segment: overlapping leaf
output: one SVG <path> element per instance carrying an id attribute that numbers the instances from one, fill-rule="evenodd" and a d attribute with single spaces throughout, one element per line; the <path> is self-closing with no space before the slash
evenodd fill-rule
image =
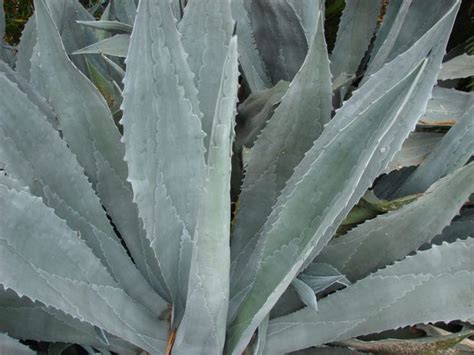
<path id="1" fill-rule="evenodd" d="M 108 268 L 113 275 L 126 290 L 142 301 L 151 309 L 160 313 L 164 304 L 145 281 L 128 257 L 115 234 L 99 201 L 76 159 L 47 120 L 38 109 L 17 86 L 0 73 L 1 91 L 0 102 L 2 109 L 2 118 L 0 122 L 0 161 L 8 174 L 30 188 L 33 194 L 42 197 L 45 203 L 54 209 L 56 214 L 67 221 L 68 225 L 73 229 L 80 232 L 87 244 Z M 58 165 L 62 169 L 58 173 Z M 130 279 L 131 274 L 134 279 Z"/>
<path id="2" fill-rule="evenodd" d="M 239 57 L 240 63 L 242 67 L 244 77 L 252 92 L 265 89 L 271 86 L 270 78 L 268 76 L 266 68 L 262 58 L 255 44 L 255 40 L 250 22 L 250 16 L 248 10 L 245 5 L 243 0 L 231 0 L 231 7 L 232 15 L 237 23 L 237 30 Z"/>
<path id="3" fill-rule="evenodd" d="M 133 186 L 134 200 L 137 204 L 147 237 L 159 262 L 163 277 L 162 287 L 167 291 L 174 305 L 175 321 L 179 322 L 184 308 L 192 246 L 191 241 L 196 225 L 199 207 L 204 186 L 205 171 L 203 135 L 200 120 L 201 116 L 196 89 L 168 2 L 153 0 L 140 2 L 129 51 L 125 81 L 123 109 L 124 142 L 126 147 L 126 158 L 129 168 L 129 180 Z"/>
<path id="4" fill-rule="evenodd" d="M 221 77 L 221 81 L 211 133 L 207 172 L 207 187 L 202 202 L 196 229 L 185 313 L 177 334 L 174 349 L 177 353 L 190 354 L 221 354 L 224 347 L 225 337 L 225 329 L 229 296 L 230 242 L 230 185 L 232 144 L 235 110 L 235 106 L 237 99 L 237 80 L 238 76 L 237 59 L 237 37 L 231 40 Z"/>
<path id="5" fill-rule="evenodd" d="M 234 22 L 231 16 L 230 0 L 222 0 L 217 2 L 213 0 L 202 0 L 200 1 L 191 1 L 185 9 L 183 17 L 178 27 L 182 35 L 182 41 L 183 47 L 188 56 L 189 67 L 194 74 L 194 80 L 198 93 L 200 109 L 203 115 L 201 121 L 202 129 L 206 135 L 203 142 L 208 151 L 209 148 L 211 133 L 220 87 L 220 74 L 223 69 L 227 50 L 234 27 Z"/>
<path id="6" fill-rule="evenodd" d="M 474 191 L 474 165 L 472 164 L 459 170 L 434 184 L 426 193 L 415 201 L 399 209 L 377 217 L 362 224 L 351 230 L 345 235 L 335 239 L 328 244 L 317 258 L 318 261 L 331 264 L 343 273 L 352 281 L 358 280 L 383 267 L 403 258 L 411 252 L 415 251 L 422 245 L 429 242 L 448 225 L 464 203 Z M 444 211 L 439 214 L 435 211 Z"/>
<path id="7" fill-rule="evenodd" d="M 451 26 L 460 1 L 444 2 L 445 7 L 443 13 L 437 13 L 438 18 L 430 24 L 431 28 L 415 41 L 409 49 L 375 74 L 346 103 L 327 126 L 313 147 L 308 151 L 283 190 L 267 221 L 260 231 L 258 243 L 243 263 L 244 267 L 237 280 L 239 286 L 234 289 L 232 303 L 239 305 L 237 315 L 229 326 L 228 351 L 234 354 L 241 353 L 253 332 L 306 261 L 317 255 L 332 236 L 337 226 L 376 178 L 392 159 L 424 111 L 437 75 Z M 305 210 L 300 209 L 302 201 L 312 206 Z"/>
<path id="8" fill-rule="evenodd" d="M 38 300 L 46 305 L 62 311 L 80 320 L 96 326 L 139 346 L 157 353 L 162 352 L 166 340 L 167 326 L 158 320 L 158 315 L 150 315 L 149 311 L 135 303 L 116 283 L 99 260 L 73 230 L 68 227 L 65 222 L 56 216 L 53 210 L 45 206 L 40 198 L 32 196 L 28 192 L 11 189 L 5 185 L 0 185 L 0 211 L 6 222 L 1 225 L 0 249 L 1 259 L 0 284 L 6 289 L 12 289 L 20 296 L 26 296 L 34 301 Z"/>
<path id="9" fill-rule="evenodd" d="M 370 41 L 373 36 L 376 26 L 382 1 L 347 0 L 339 25 L 335 46 L 331 54 L 331 71 L 335 79 L 342 73 L 349 74 L 355 74 L 364 55 L 369 47 Z"/>
<path id="10" fill-rule="evenodd" d="M 256 44 L 265 64 L 272 82 L 274 84 L 281 80 L 291 81 L 300 68 L 306 56 L 308 49 L 308 42 L 300 20 L 295 11 L 288 1 L 284 0 L 271 1 L 261 0 L 253 0 L 248 2 L 248 11 L 251 21 L 251 25 L 255 38 Z M 317 22 L 313 19 L 314 26 Z M 312 16 L 316 16 L 315 12 Z"/>
<path id="11" fill-rule="evenodd" d="M 323 125 L 330 121 L 331 103 L 331 90 L 329 66 L 324 37 L 322 16 L 318 15 L 317 29 L 308 56 L 283 97 L 280 104 L 267 124 L 260 134 L 251 151 L 246 167 L 246 174 L 240 197 L 240 205 L 236 220 L 232 243 L 232 266 L 231 287 L 235 296 L 237 289 L 246 287 L 247 285 L 238 286 L 239 276 L 246 271 L 244 266 L 248 261 L 247 257 L 254 248 L 258 239 L 257 233 L 270 213 L 279 193 L 306 151 L 310 148 L 314 141 L 323 130 Z"/>
<path id="12" fill-rule="evenodd" d="M 401 196 L 424 191 L 435 181 L 461 167 L 470 159 L 474 152 L 474 98 L 473 96 L 469 108 L 454 126 L 452 127 L 426 159 L 408 178 L 395 194 Z"/>
<path id="13" fill-rule="evenodd" d="M 450 244 L 444 244 L 419 253 L 367 277 L 351 286 L 328 297 L 319 303 L 319 312 L 317 313 L 310 309 L 305 309 L 283 317 L 272 320 L 269 325 L 266 354 L 278 354 L 335 341 L 414 324 L 458 319 L 465 320 L 474 315 L 474 309 L 472 303 L 472 290 L 474 286 L 474 261 L 472 257 L 474 250 L 474 239 L 470 238 L 465 241 L 460 241 Z"/>

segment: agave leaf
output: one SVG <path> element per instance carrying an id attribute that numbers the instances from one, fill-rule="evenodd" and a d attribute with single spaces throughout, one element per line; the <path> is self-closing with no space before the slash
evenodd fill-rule
<path id="1" fill-rule="evenodd" d="M 0 62 L 0 72 L 4 74 L 10 81 L 15 82 L 20 90 L 27 95 L 28 99 L 33 102 L 47 119 L 50 124 L 56 129 L 59 129 L 59 124 L 58 117 L 44 97 L 40 95 L 38 91 L 20 74 L 9 66 L 2 62 Z"/>
<path id="2" fill-rule="evenodd" d="M 300 70 L 295 77 L 267 125 L 262 130 L 250 153 L 249 159 L 246 163 L 246 175 L 244 180 L 240 197 L 240 206 L 236 219 L 232 243 L 232 266 L 231 289 L 237 285 L 233 281 L 238 279 L 239 272 L 244 271 L 241 262 L 247 262 L 244 255 L 254 248 L 258 238 L 258 231 L 271 211 L 279 193 L 306 151 L 310 148 L 314 141 L 323 130 L 323 125 L 330 121 L 331 109 L 331 83 L 329 65 L 324 37 L 322 16 L 319 12 L 316 32 L 307 57 Z"/>
<path id="3" fill-rule="evenodd" d="M 50 14 L 56 24 L 66 51 L 68 54 L 78 49 L 86 46 L 97 41 L 98 39 L 97 33 L 94 29 L 82 26 L 76 22 L 80 20 L 85 21 L 93 21 L 94 19 L 78 0 L 45 0 L 45 4 L 47 5 Z M 74 63 L 84 74 L 87 70 L 83 56 L 77 56 L 72 59 Z M 101 61 L 94 61 L 94 65 L 99 65 Z"/>
<path id="4" fill-rule="evenodd" d="M 265 89 L 271 87 L 271 83 L 267 73 L 265 65 L 256 46 L 254 36 L 252 30 L 250 16 L 248 10 L 245 5 L 243 0 L 231 0 L 231 6 L 232 16 L 237 23 L 236 33 L 238 38 L 239 60 L 242 67 L 243 75 L 252 92 Z"/>
<path id="5" fill-rule="evenodd" d="M 127 166 L 123 159 L 124 147 L 120 140 L 120 135 L 105 101 L 99 92 L 87 78 L 79 72 L 66 55 L 59 36 L 42 0 L 38 0 L 36 7 L 38 42 L 35 48 L 35 55 L 32 62 L 31 79 L 38 89 L 49 101 L 60 117 L 60 128 L 69 147 L 76 156 L 96 190 L 103 204 L 110 215 L 118 218 L 115 223 L 132 252 L 143 275 L 147 275 L 140 260 L 144 258 L 144 253 L 134 253 L 140 249 L 134 247 L 141 239 L 141 227 L 138 221 L 138 212 L 131 199 L 131 188 L 127 180 Z M 132 281 L 124 275 L 121 281 L 126 282 L 132 287 Z M 117 189 L 111 194 L 107 189 L 112 185 Z M 64 85 L 68 85 L 68 94 L 64 96 Z M 144 281 L 142 286 L 145 291 L 148 287 Z M 123 263 L 121 259 L 116 259 L 116 263 Z M 137 292 L 135 284 L 133 292 Z M 139 280 L 144 278 L 137 276 Z M 137 274 L 137 270 L 132 271 Z"/>
<path id="6" fill-rule="evenodd" d="M 426 11 L 426 3 L 422 0 L 411 0 L 411 3 L 407 0 L 402 4 L 399 3 L 400 0 L 396 0 L 397 6 L 394 3 L 394 10 L 398 8 L 396 23 L 395 27 L 401 26 L 401 29 L 388 34 L 387 40 L 390 44 L 386 51 L 379 50 L 379 53 L 383 53 L 384 61 L 380 60 L 375 63 L 368 66 L 363 83 L 369 79 L 370 75 L 378 71 L 384 64 L 389 62 L 408 49 L 434 25 L 434 23 L 438 22 L 441 16 L 445 15 L 450 5 L 450 1 L 433 2 L 430 7 L 430 11 Z M 409 6 L 409 11 L 404 12 Z M 395 40 L 392 36 L 396 36 Z"/>
<path id="7" fill-rule="evenodd" d="M 23 191 L 12 190 L 0 184 L 0 211 L 6 222 L 1 225 L 0 251 L 1 261 L 0 283 L 6 289 L 11 289 L 21 296 L 25 295 L 33 301 L 37 300 L 48 306 L 61 310 L 74 317 L 104 329 L 143 348 L 159 352 L 166 342 L 166 325 L 158 321 L 144 308 L 137 304 L 117 286 L 116 282 L 88 247 L 66 223 L 54 214 L 54 211 L 43 204 L 41 199 Z M 117 313 L 124 315 L 125 322 Z"/>
<path id="8" fill-rule="evenodd" d="M 354 351 L 347 348 L 332 346 L 322 346 L 320 347 L 314 347 L 293 352 L 289 353 L 289 355 L 352 355 L 350 354 L 356 355 L 360 355 L 360 352 Z"/>
<path id="9" fill-rule="evenodd" d="M 253 0 L 249 2 L 249 12 L 256 43 L 265 64 L 272 82 L 275 84 L 281 80 L 291 81 L 300 68 L 306 56 L 308 49 L 308 43 L 299 19 L 292 7 L 286 0 L 271 1 L 261 0 Z"/>
<path id="10" fill-rule="evenodd" d="M 445 228 L 441 234 L 432 239 L 431 244 L 440 244 L 444 242 L 451 243 L 458 239 L 464 239 L 468 237 L 474 237 L 474 213 L 469 209 L 465 211 L 461 211 L 460 217 L 453 220 L 451 224 L 446 228 Z M 429 247 L 429 245 L 426 245 L 419 249 L 425 249 Z"/>
<path id="11" fill-rule="evenodd" d="M 343 236 L 332 240 L 316 259 L 320 262 L 329 263 L 338 269 L 352 281 L 356 281 L 418 249 L 423 244 L 429 242 L 448 225 L 474 190 L 474 164 L 470 164 L 432 185 L 426 193 L 415 201 L 399 209 L 380 216 L 356 227 Z"/>
<path id="12" fill-rule="evenodd" d="M 179 24 L 178 28 L 182 35 L 182 41 L 184 49 L 188 56 L 189 67 L 194 74 L 195 85 L 198 90 L 198 98 L 201 111 L 203 115 L 201 121 L 202 128 L 206 135 L 204 142 L 205 148 L 209 150 L 210 139 L 214 116 L 221 84 L 220 74 L 223 69 L 227 50 L 234 26 L 234 22 L 231 17 L 230 0 L 222 0 L 217 2 L 213 0 L 202 0 L 198 1 L 191 1 L 185 9 L 183 17 Z"/>
<path id="13" fill-rule="evenodd" d="M 82 54 L 101 54 L 125 58 L 127 54 L 128 49 L 130 42 L 130 34 L 118 34 L 111 37 L 102 40 L 75 51 L 71 54 L 77 55 Z"/>
<path id="14" fill-rule="evenodd" d="M 113 351 L 126 354 L 136 354 L 138 349 L 134 346 L 118 338 L 108 334 L 107 338 L 109 345 L 103 343 L 97 336 L 93 326 L 72 317 L 60 311 L 45 306 L 37 302 L 35 303 L 25 297 L 20 298 L 11 290 L 4 291 L 0 289 L 0 311 L 3 315 L 0 321 L 0 330 L 20 339 L 25 339 L 41 341 L 74 343 L 93 346 L 97 348 L 108 348 Z"/>
<path id="15" fill-rule="evenodd" d="M 192 258 L 185 312 L 175 340 L 173 351 L 185 354 L 221 354 L 224 347 L 228 300 L 229 298 L 230 238 L 230 184 L 232 141 L 237 93 L 238 66 L 237 61 L 237 37 L 232 37 L 221 76 L 220 89 L 211 132 L 207 174 L 207 189 L 202 202 L 194 238 L 195 245 Z"/>
<path id="16" fill-rule="evenodd" d="M 328 264 L 313 262 L 301 273 L 298 275 L 298 279 L 302 281 L 311 288 L 315 295 L 324 291 L 329 288 L 332 290 L 339 289 L 341 285 L 350 286 L 350 281 L 336 269 L 332 266 Z M 296 292 L 293 287 L 289 287 L 281 297 L 272 309 L 270 314 L 270 318 L 274 318 L 289 314 L 304 307 L 305 304 L 300 297 L 295 295 Z M 293 279 L 292 286 L 293 282 L 297 279 Z"/>
<path id="17" fill-rule="evenodd" d="M 18 47 L 18 51 L 16 57 L 16 63 L 15 70 L 22 75 L 25 79 L 29 80 L 30 74 L 31 63 L 30 61 L 33 54 L 33 49 L 36 43 L 36 22 L 35 15 L 32 15 L 28 20 L 23 30 Z"/>
<path id="18" fill-rule="evenodd" d="M 474 96 L 469 108 L 454 126 L 448 132 L 420 166 L 414 171 L 397 191 L 395 196 L 402 196 L 425 191 L 433 182 L 463 166 L 470 158 L 474 152 Z"/>
<path id="19" fill-rule="evenodd" d="M 258 329 L 258 336 L 257 341 L 253 350 L 253 355 L 262 355 L 265 348 L 266 344 L 267 331 L 269 322 L 269 316 L 267 315 L 259 326 Z"/>
<path id="20" fill-rule="evenodd" d="M 73 279 L 111 286 L 116 286 L 116 282 L 90 250 L 82 239 L 78 238 L 77 232 L 72 231 L 65 222 L 59 223 L 51 222 L 59 219 L 42 203 L 40 199 L 29 194 L 29 192 L 10 188 L 3 184 L 0 188 L 0 210 L 6 222 L 1 225 L 1 235 L 0 239 L 24 258 L 35 264 L 43 270 Z M 53 250 L 57 250 L 58 254 L 54 258 L 54 263 L 44 256 Z M 58 236 L 65 236 L 59 240 Z"/>
<path id="21" fill-rule="evenodd" d="M 260 132 L 274 113 L 274 109 L 279 105 L 283 96 L 286 92 L 289 86 L 289 83 L 285 81 L 280 81 L 272 88 L 254 92 L 242 103 L 237 108 L 238 114 L 236 130 L 236 135 L 235 146 L 238 151 L 244 147 L 244 146 L 248 148 L 252 147 Z"/>
<path id="22" fill-rule="evenodd" d="M 293 280 L 291 284 L 298 294 L 301 300 L 306 306 L 310 308 L 314 311 L 318 311 L 318 307 L 317 302 L 316 295 L 312 288 L 307 284 L 303 281 L 298 278 L 293 279 Z"/>
<path id="23" fill-rule="evenodd" d="M 122 81 L 125 75 L 125 70 L 118 64 L 106 56 L 105 55 L 101 55 L 104 60 L 109 66 L 118 76 L 121 80 Z"/>
<path id="24" fill-rule="evenodd" d="M 334 48 L 331 54 L 331 72 L 336 79 L 341 73 L 352 74 L 356 74 L 359 65 L 369 47 L 370 42 L 376 27 L 382 1 L 347 0 L 340 22 Z"/>
<path id="25" fill-rule="evenodd" d="M 317 345 L 413 324 L 458 319 L 465 320 L 474 314 L 472 306 L 472 289 L 474 285 L 474 263 L 472 256 L 474 249 L 474 239 L 470 238 L 465 241 L 460 241 L 450 244 L 444 244 L 419 253 L 373 274 L 349 287 L 325 298 L 319 302 L 319 313 L 307 308 L 289 315 L 270 321 L 267 343 L 266 354 L 277 354 Z"/>
<path id="26" fill-rule="evenodd" d="M 407 138 L 403 144 L 402 148 L 396 155 L 385 171 L 387 173 L 393 170 L 397 170 L 406 167 L 420 165 L 432 151 L 440 141 L 444 135 L 442 133 L 422 132 L 414 132 Z"/>
<path id="27" fill-rule="evenodd" d="M 204 147 L 197 93 L 173 17 L 167 2 L 154 0 L 140 2 L 127 62 L 127 72 L 125 78 L 123 110 L 124 141 L 126 148 L 126 158 L 129 168 L 129 180 L 133 186 L 134 200 L 137 203 L 147 236 L 158 259 L 165 283 L 162 287 L 168 290 L 174 305 L 175 322 L 179 323 L 184 307 L 192 248 L 191 237 L 194 233 L 205 177 Z"/>
<path id="28" fill-rule="evenodd" d="M 364 77 L 367 78 L 372 74 L 380 69 L 387 60 L 391 52 L 400 33 L 409 9 L 413 1 L 414 0 L 393 0 L 389 2 L 382 24 L 376 35 L 367 69 Z M 367 79 L 363 79 L 364 82 Z"/>
<path id="29" fill-rule="evenodd" d="M 446 62 L 444 62 L 441 70 L 438 76 L 438 80 L 448 80 L 453 79 L 466 78 L 474 75 L 474 55 L 464 54 L 451 59 Z"/>
<path id="30" fill-rule="evenodd" d="M 130 0 L 110 0 L 110 15 L 113 19 L 132 26 L 134 22 L 137 9 L 135 2 Z"/>
<path id="31" fill-rule="evenodd" d="M 46 0 L 46 4 L 49 12 L 57 26 L 67 53 L 70 53 L 78 49 L 89 45 L 98 41 L 99 37 L 94 29 L 80 25 L 75 21 L 93 21 L 94 19 L 80 3 L 78 0 Z M 36 16 L 32 15 L 28 21 L 22 34 L 21 40 L 18 49 L 16 70 L 24 77 L 29 80 L 30 78 L 31 59 L 33 55 L 33 50 L 36 43 Z M 83 56 L 74 56 L 72 59 L 74 63 L 83 73 L 87 73 L 87 68 Z M 104 76 L 107 74 L 105 65 L 101 62 L 100 58 L 89 58 Z"/>
<path id="32" fill-rule="evenodd" d="M 435 87 L 432 93 L 432 97 L 429 102 L 425 113 L 418 124 L 428 126 L 452 126 L 461 118 L 471 103 L 473 95 L 472 93 L 468 93 L 452 89 L 448 89 L 439 87 Z"/>
<path id="33" fill-rule="evenodd" d="M 288 3 L 292 8 L 296 15 L 299 19 L 305 34 L 307 42 L 311 44 L 311 39 L 312 39 L 316 30 L 317 14 L 320 9 L 324 13 L 324 3 L 319 0 L 310 0 L 306 1 L 292 0 L 288 0 Z"/>
<path id="34" fill-rule="evenodd" d="M 69 226 L 80 233 L 88 245 L 126 289 L 145 303 L 150 309 L 160 312 L 164 305 L 135 268 L 117 238 L 96 195 L 92 189 L 75 157 L 67 148 L 65 143 L 40 112 L 17 86 L 0 74 L 1 87 L 0 104 L 3 113 L 0 125 L 0 155 L 3 167 L 7 173 L 29 187 L 33 194 L 42 197 L 46 204 L 55 209 L 56 214 L 67 221 Z M 61 166 L 61 174 L 57 173 L 57 165 Z"/>
<path id="35" fill-rule="evenodd" d="M 355 339 L 345 340 L 336 344 L 340 345 L 344 345 L 360 351 L 375 353 L 393 354 L 394 355 L 402 353 L 408 349 L 414 353 L 428 353 L 432 352 L 439 353 L 451 349 L 465 339 L 474 334 L 474 330 L 466 330 L 458 333 L 443 336 L 433 337 L 425 337 L 418 339 L 390 339 L 375 341 L 363 341 Z"/>
<path id="36" fill-rule="evenodd" d="M 132 26 L 121 22 L 115 21 L 100 20 L 98 21 L 76 21 L 77 23 L 87 27 L 89 27 L 106 31 L 116 33 L 131 33 L 133 28 Z"/>
<path id="37" fill-rule="evenodd" d="M 329 123 L 313 147 L 308 151 L 283 190 L 267 221 L 260 231 L 260 236 L 255 248 L 241 264 L 245 270 L 240 273 L 232 293 L 231 307 L 240 306 L 236 316 L 229 328 L 228 353 L 238 354 L 243 350 L 258 325 L 290 283 L 302 266 L 318 254 L 334 233 L 335 229 L 376 178 L 392 159 L 424 110 L 436 78 L 447 40 L 448 34 L 459 6 L 459 0 L 448 4 L 441 18 L 408 50 L 378 72 L 352 96 Z M 303 203 L 307 205 L 306 209 L 300 208 Z"/>
<path id="38" fill-rule="evenodd" d="M 21 344 L 17 339 L 12 338 L 5 334 L 1 333 L 0 334 L 0 353 L 6 354 L 23 355 L 32 355 L 37 353 L 35 352 L 25 345 Z"/>
<path id="39" fill-rule="evenodd" d="M 0 38 L 2 42 L 1 42 L 3 45 L 3 39 L 5 35 L 5 17 L 3 0 L 0 0 Z"/>
<path id="40" fill-rule="evenodd" d="M 85 59 L 88 71 L 88 76 L 92 82 L 96 87 L 102 95 L 106 101 L 108 106 L 112 112 L 117 112 L 120 108 L 121 103 L 122 99 L 121 93 L 117 92 L 113 83 L 103 76 L 102 74 L 92 62 L 86 58 Z"/>
<path id="41" fill-rule="evenodd" d="M 299 274 L 298 278 L 305 282 L 309 286 L 311 287 L 315 294 L 323 291 L 336 283 L 339 283 L 343 285 L 349 285 L 350 281 L 338 270 L 329 264 L 323 263 L 313 262 L 303 272 Z"/>

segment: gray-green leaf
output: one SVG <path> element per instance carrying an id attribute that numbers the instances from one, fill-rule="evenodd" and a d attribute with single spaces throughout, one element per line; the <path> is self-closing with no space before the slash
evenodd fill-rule
<path id="1" fill-rule="evenodd" d="M 450 244 L 444 244 L 419 253 L 371 275 L 355 284 L 320 301 L 318 314 L 308 308 L 270 321 L 267 343 L 266 354 L 279 354 L 321 344 L 414 324 L 441 321 L 448 322 L 455 319 L 466 320 L 474 315 L 474 309 L 472 305 L 472 290 L 474 286 L 474 260 L 472 256 L 474 249 L 474 239 L 470 238 L 465 241 L 460 241 Z"/>

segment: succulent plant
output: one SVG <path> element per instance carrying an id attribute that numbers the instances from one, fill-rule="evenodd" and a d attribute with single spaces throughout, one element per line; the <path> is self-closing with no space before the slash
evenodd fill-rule
<path id="1" fill-rule="evenodd" d="M 307 353 L 356 349 L 368 351 L 405 346 L 420 350 L 467 346 L 474 317 L 474 234 L 470 196 L 474 191 L 474 164 L 468 164 L 474 150 L 474 96 L 436 84 L 472 74 L 471 57 L 463 55 L 442 63 L 460 0 L 390 0 L 346 0 L 334 48 L 329 55 L 324 34 L 324 2 L 316 0 L 110 0 L 98 21 L 76 0 L 35 0 L 35 13 L 27 23 L 15 59 L 6 54 L 0 64 L 0 332 L 0 349 L 27 353 L 31 350 L 11 338 L 48 342 L 50 353 L 60 354 L 71 344 L 78 344 L 91 353 L 212 354 L 281 354 L 310 348 Z M 382 333 L 375 343 L 355 338 L 413 325 L 452 321 L 464 322 L 465 330 L 455 335 L 430 325 L 419 327 L 432 337 L 399 342 Z"/>

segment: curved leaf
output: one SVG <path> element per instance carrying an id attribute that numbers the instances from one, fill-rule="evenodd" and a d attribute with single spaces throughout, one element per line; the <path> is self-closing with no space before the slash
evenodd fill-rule
<path id="1" fill-rule="evenodd" d="M 114 232 L 100 203 L 75 157 L 68 149 L 65 143 L 37 108 L 16 85 L 0 73 L 0 105 L 2 112 L 0 123 L 0 159 L 6 172 L 29 188 L 33 194 L 40 196 L 47 205 L 53 208 L 58 216 L 64 219 L 73 230 L 79 231 L 88 245 L 126 289 L 126 290 L 146 304 L 152 310 L 160 314 L 165 304 L 145 281 L 126 254 Z M 61 171 L 56 170 L 61 165 Z M 133 280 L 129 278 L 133 274 Z"/>
<path id="2" fill-rule="evenodd" d="M 58 309 L 80 320 L 85 321 L 146 349 L 159 353 L 166 343 L 166 325 L 161 323 L 144 308 L 137 304 L 119 288 L 105 268 L 86 245 L 66 223 L 55 215 L 53 210 L 44 205 L 40 198 L 31 195 L 25 191 L 17 191 L 0 184 L 0 212 L 7 222 L 1 225 L 0 238 L 0 283 L 7 289 L 12 289 L 20 296 L 25 295 L 33 301 L 37 300 L 48 306 Z M 124 312 L 124 317 L 118 316 Z"/>
<path id="3" fill-rule="evenodd" d="M 320 301 L 318 314 L 308 308 L 270 321 L 267 341 L 266 354 L 279 354 L 321 344 L 414 324 L 440 321 L 465 320 L 474 315 L 474 309 L 472 305 L 472 290 L 474 286 L 474 261 L 472 257 L 474 250 L 474 238 L 436 247 L 419 253 L 367 277 L 351 286 Z"/>

